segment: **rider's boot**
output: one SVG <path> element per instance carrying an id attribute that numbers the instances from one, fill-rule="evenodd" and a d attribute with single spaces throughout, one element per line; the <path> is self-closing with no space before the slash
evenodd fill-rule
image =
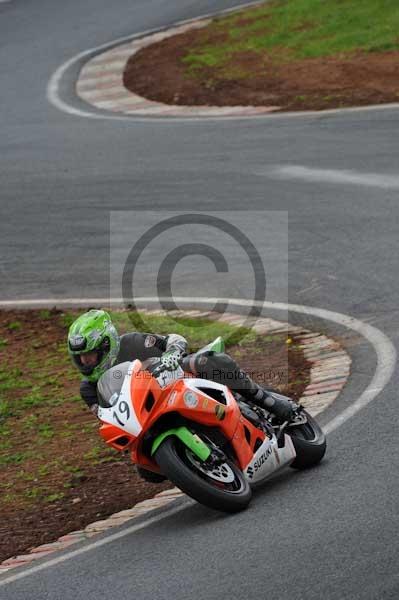
<path id="1" fill-rule="evenodd" d="M 280 422 L 291 421 L 293 418 L 298 407 L 296 403 L 289 398 L 271 390 L 264 389 L 254 382 L 251 382 L 258 388 L 252 396 L 251 398 L 248 396 L 254 403 L 272 413 Z"/>

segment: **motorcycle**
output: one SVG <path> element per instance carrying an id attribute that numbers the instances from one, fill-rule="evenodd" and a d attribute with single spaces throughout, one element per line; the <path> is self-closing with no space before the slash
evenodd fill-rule
<path id="1" fill-rule="evenodd" d="M 118 366 L 105 373 L 99 381 L 100 405 L 98 416 L 101 421 L 100 434 L 107 444 L 117 450 L 130 453 L 132 462 L 143 468 L 166 477 L 185 493 L 206 506 L 225 512 L 235 512 L 246 508 L 251 500 L 252 490 L 286 466 L 298 469 L 307 469 L 321 462 L 326 450 L 326 437 L 313 417 L 300 406 L 291 422 L 276 423 L 274 417 L 263 409 L 244 400 L 224 385 L 185 373 L 181 367 L 172 372 L 163 370 L 158 358 L 142 362 L 138 360 Z M 214 342 L 203 348 L 200 352 L 223 351 L 223 341 L 218 337 Z"/>

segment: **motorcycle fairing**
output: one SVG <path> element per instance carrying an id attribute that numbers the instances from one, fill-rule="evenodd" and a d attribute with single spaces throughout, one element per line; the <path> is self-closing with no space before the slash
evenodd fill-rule
<path id="1" fill-rule="evenodd" d="M 138 437 L 142 430 L 142 426 L 135 411 L 134 405 L 131 401 L 132 376 L 141 368 L 141 361 L 135 360 L 131 364 L 125 377 L 119 395 L 116 392 L 109 400 L 110 407 L 100 407 L 98 413 L 98 417 L 104 422 L 114 426 L 123 428 L 124 431 L 136 437 Z"/>
<path id="2" fill-rule="evenodd" d="M 296 453 L 291 438 L 287 435 L 284 436 L 284 447 L 278 447 L 277 437 L 273 435 L 272 439 L 266 438 L 263 443 L 256 452 L 244 470 L 244 473 L 252 486 L 263 481 L 273 473 L 291 463 L 295 459 Z"/>
<path id="3" fill-rule="evenodd" d="M 216 352 L 220 353 L 225 351 L 225 346 L 223 338 L 219 335 L 217 338 L 208 344 L 197 351 L 196 355 L 198 356 L 201 354 L 205 354 L 208 352 Z"/>
<path id="4" fill-rule="evenodd" d="M 189 420 L 195 419 L 199 424 L 218 428 L 232 446 L 239 466 L 249 478 L 252 484 L 264 479 L 274 470 L 290 462 L 296 456 L 292 444 L 288 441 L 285 448 L 278 448 L 276 441 L 272 444 L 269 436 L 249 422 L 242 414 L 230 390 L 224 385 L 204 379 L 196 378 L 188 378 L 180 379 L 163 390 L 158 383 L 148 372 L 142 369 L 142 363 L 137 359 L 130 366 L 119 395 L 116 393 L 108 408 L 100 408 L 99 417 L 104 422 L 99 431 L 107 443 L 117 449 L 130 448 L 133 462 L 154 470 L 159 470 L 154 460 L 142 452 L 142 435 L 153 426 L 161 416 L 171 412 L 176 412 Z M 183 443 L 189 446 L 192 441 L 191 437 Z M 184 428 L 190 437 L 194 435 L 188 429 Z M 202 455 L 205 457 L 206 449 L 202 448 Z M 201 452 L 194 452 L 201 458 Z M 147 398 L 151 398 L 150 406 Z"/>

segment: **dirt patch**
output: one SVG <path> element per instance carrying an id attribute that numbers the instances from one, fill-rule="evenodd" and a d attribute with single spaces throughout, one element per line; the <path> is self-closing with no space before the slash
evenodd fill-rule
<path id="1" fill-rule="evenodd" d="M 70 315 L 57 311 L 2 311 L 0 315 L 0 503 L 2 518 L 0 529 L 0 561 L 41 544 L 53 541 L 71 531 L 83 528 L 90 523 L 127 508 L 171 486 L 169 482 L 161 484 L 151 484 L 141 480 L 129 459 L 105 446 L 97 434 L 98 424 L 78 395 L 79 378 L 69 361 L 65 348 L 65 339 Z M 297 399 L 309 382 L 309 365 L 295 341 L 281 335 L 258 337 L 255 343 L 234 346 L 228 350 L 241 366 L 252 374 L 257 381 L 275 387 Z"/>
<path id="2" fill-rule="evenodd" d="M 349 55 L 293 60 L 287 60 L 287 51 L 281 48 L 267 54 L 253 51 L 237 52 L 226 60 L 222 68 L 204 67 L 191 72 L 183 61 L 188 49 L 204 43 L 214 44 L 224 39 L 221 31 L 210 29 L 192 31 L 166 39 L 141 50 L 128 61 L 124 74 L 124 85 L 133 92 L 151 100 L 169 104 L 188 105 L 235 106 L 245 105 L 258 106 L 274 105 L 283 110 L 315 110 L 358 105 L 378 104 L 399 101 L 399 51 L 374 53 L 359 52 Z"/>
<path id="3" fill-rule="evenodd" d="M 60 500 L 48 503 L 44 507 L 42 503 L 23 509 L 2 509 L 3 524 L 0 528 L 0 561 L 15 555 L 24 553 L 35 546 L 54 541 L 59 537 L 72 531 L 80 530 L 90 523 L 107 517 L 115 512 L 129 508 L 138 502 L 153 497 L 156 493 L 173 486 L 169 482 L 161 484 L 151 484 L 143 481 L 136 473 L 133 464 L 114 462 L 87 469 L 85 476 L 75 478 L 68 493 Z M 78 442 L 76 451 L 80 451 Z M 55 478 L 54 485 L 58 483 Z"/>

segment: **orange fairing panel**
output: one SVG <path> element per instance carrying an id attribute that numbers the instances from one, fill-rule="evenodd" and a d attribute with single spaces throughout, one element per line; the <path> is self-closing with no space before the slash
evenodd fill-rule
<path id="1" fill-rule="evenodd" d="M 240 468 L 244 469 L 248 464 L 252 458 L 254 453 L 254 448 L 257 440 L 264 441 L 267 436 L 259 429 L 242 416 L 240 416 L 240 419 L 232 440 L 232 444 L 239 463 Z"/>
<path id="2" fill-rule="evenodd" d="M 124 431 L 120 428 L 108 423 L 103 423 L 100 427 L 99 432 L 101 436 L 107 444 L 113 447 L 118 450 L 122 450 L 128 447 L 129 445 L 135 438 L 130 435 Z"/>
<path id="3" fill-rule="evenodd" d="M 135 368 L 131 380 L 130 389 L 131 401 L 135 412 L 141 424 L 144 425 L 153 409 L 160 399 L 162 395 L 162 390 L 158 383 L 147 370 L 141 370 L 141 363 L 139 368 Z"/>
<path id="4" fill-rule="evenodd" d="M 184 417 L 192 421 L 195 421 L 203 425 L 211 426 L 220 428 L 227 439 L 231 439 L 237 426 L 240 414 L 239 409 L 233 397 L 226 405 L 220 403 L 198 389 L 195 384 L 198 380 L 193 379 L 189 380 L 185 379 L 180 379 L 173 386 L 161 391 L 159 398 L 160 399 L 159 410 L 154 410 L 155 421 L 162 414 L 169 412 L 177 412 Z"/>

